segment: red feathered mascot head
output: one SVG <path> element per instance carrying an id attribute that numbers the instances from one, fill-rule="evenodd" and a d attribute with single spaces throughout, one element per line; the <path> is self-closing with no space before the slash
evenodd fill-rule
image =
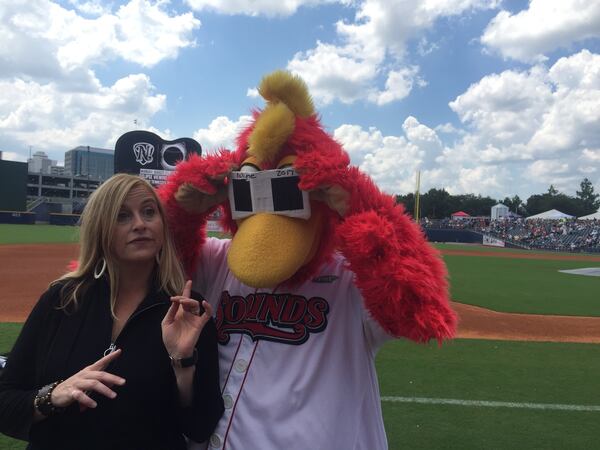
<path id="1" fill-rule="evenodd" d="M 349 164 L 349 157 L 343 150 L 323 129 L 314 111 L 312 101 L 302 80 L 286 72 L 278 71 L 265 77 L 260 84 L 259 91 L 268 103 L 263 111 L 254 113 L 254 121 L 239 136 L 233 159 L 235 165 L 244 171 L 260 171 L 293 167 L 300 175 L 299 189 L 310 192 L 310 218 L 304 219 L 266 213 L 259 213 L 237 221 L 232 220 L 229 202 L 224 203 L 225 218 L 224 225 L 234 235 L 227 260 L 231 270 L 241 281 L 251 286 L 260 287 L 299 283 L 312 276 L 317 268 L 332 255 L 335 245 L 335 229 L 341 215 L 326 203 L 333 195 L 327 195 L 327 187 L 320 184 L 321 179 L 327 178 L 339 171 L 345 171 Z"/>

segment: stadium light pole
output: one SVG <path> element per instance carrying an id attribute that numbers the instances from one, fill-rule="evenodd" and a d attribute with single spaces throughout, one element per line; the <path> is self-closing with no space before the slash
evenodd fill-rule
<path id="1" fill-rule="evenodd" d="M 414 201 L 414 212 L 413 214 L 415 222 L 417 223 L 419 222 L 420 210 L 420 169 L 417 173 L 416 181 L 416 185 Z"/>
<path id="2" fill-rule="evenodd" d="M 87 145 L 87 170 L 86 168 L 87 176 L 87 196 L 89 199 L 90 191 L 89 193 L 90 174 L 90 147 L 91 146 Z"/>

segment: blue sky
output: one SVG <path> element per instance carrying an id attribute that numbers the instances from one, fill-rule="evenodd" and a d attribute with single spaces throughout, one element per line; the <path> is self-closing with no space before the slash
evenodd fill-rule
<path id="1" fill-rule="evenodd" d="M 422 189 L 445 188 L 452 193 L 475 193 L 500 198 L 517 194 L 523 198 L 546 190 L 550 184 L 572 196 L 585 176 L 600 190 L 600 2 L 569 0 L 209 0 L 163 1 L 3 0 L 0 9 L 0 79 L 0 147 L 5 159 L 26 160 L 30 150 L 46 152 L 51 158 L 62 162 L 65 151 L 81 144 L 110 148 L 121 134 L 135 128 L 149 129 L 166 138 L 194 137 L 208 153 L 221 146 L 229 149 L 252 109 L 264 106 L 255 89 L 262 76 L 276 69 L 287 69 L 305 79 L 326 129 L 347 148 L 353 163 L 372 176 L 380 188 L 392 194 L 413 191 L 416 171 L 421 170 Z"/>

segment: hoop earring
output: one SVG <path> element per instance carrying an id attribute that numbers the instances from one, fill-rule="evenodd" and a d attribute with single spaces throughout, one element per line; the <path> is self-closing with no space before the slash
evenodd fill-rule
<path id="1" fill-rule="evenodd" d="M 105 258 L 102 257 L 96 264 L 94 270 L 94 277 L 95 279 L 99 279 L 104 273 L 106 269 L 106 262 Z M 101 260 L 102 262 L 102 267 L 99 273 L 98 272 L 98 262 L 99 264 Z"/>

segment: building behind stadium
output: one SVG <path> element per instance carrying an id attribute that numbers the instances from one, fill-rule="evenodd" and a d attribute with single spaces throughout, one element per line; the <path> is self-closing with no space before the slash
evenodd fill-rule
<path id="1" fill-rule="evenodd" d="M 47 222 L 52 223 L 71 223 L 76 220 L 90 194 L 105 180 L 113 175 L 114 155 L 113 150 L 87 146 L 79 146 L 65 152 L 64 166 L 58 165 L 57 161 L 49 159 L 45 153 L 38 151 L 31 155 L 27 163 L 11 161 L 0 160 L 0 217 L 0 222 L 19 223 Z"/>

